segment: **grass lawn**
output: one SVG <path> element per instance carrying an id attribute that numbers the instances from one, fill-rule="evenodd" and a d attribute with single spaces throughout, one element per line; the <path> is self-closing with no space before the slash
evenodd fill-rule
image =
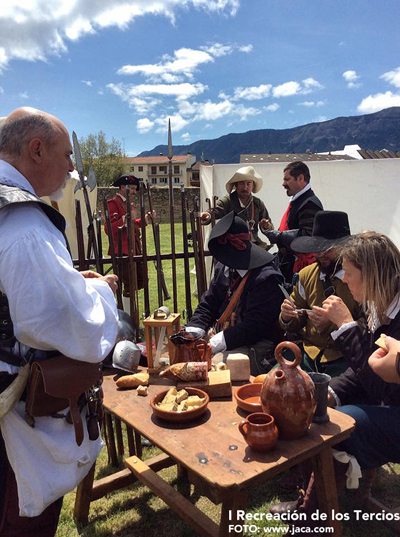
<path id="1" fill-rule="evenodd" d="M 75 498 L 75 491 L 66 495 L 56 537 L 106 537 L 110 536 L 129 537 L 161 537 L 169 535 L 175 537 L 191 537 L 197 535 L 171 511 L 164 502 L 156 497 L 143 485 L 137 483 L 128 488 L 113 493 L 91 504 L 88 526 L 78 529 L 73 520 L 72 515 Z M 384 537 L 396 534 L 378 521 L 354 521 L 353 510 L 354 492 L 348 491 L 341 499 L 341 512 L 350 514 L 352 519 L 343 523 L 343 537 Z M 250 492 L 247 513 L 267 512 L 269 506 L 277 501 L 295 500 L 296 494 L 283 494 L 280 484 L 285 474 L 263 485 L 255 487 Z M 375 496 L 389 506 L 400 505 L 400 465 L 384 466 L 375 483 Z M 219 521 L 220 507 L 215 505 L 206 498 L 199 495 L 192 485 L 190 495 L 190 500 L 209 515 L 215 522 Z M 183 261 L 177 261 L 177 272 L 179 313 L 185 309 L 184 281 Z M 116 470 L 108 464 L 106 448 L 103 448 L 98 460 L 96 470 L 96 478 L 107 476 Z M 152 262 L 149 266 L 150 286 L 150 308 L 152 312 L 158 307 L 155 269 Z M 170 252 L 169 224 L 161 224 L 162 253 Z M 179 484 L 175 467 L 161 471 L 160 475 L 175 487 Z M 171 262 L 164 262 L 163 266 L 168 289 L 172 297 Z M 176 224 L 176 251 L 183 251 L 182 242 L 181 226 Z M 149 458 L 160 452 L 156 448 L 144 448 L 144 459 Z M 147 232 L 149 253 L 154 253 L 151 229 L 149 225 Z M 143 291 L 140 291 L 140 312 L 144 312 L 143 301 Z M 267 522 L 259 523 L 260 533 L 266 534 L 262 528 L 267 526 Z M 107 251 L 106 240 L 103 240 L 105 256 Z M 192 302 L 195 309 L 197 301 L 193 296 Z M 172 311 L 171 300 L 166 303 Z M 245 533 L 246 537 L 257 533 Z M 193 274 L 192 289 L 195 279 Z M 120 469 L 124 468 L 122 460 Z M 275 535 L 283 535 L 283 528 L 281 533 Z"/>

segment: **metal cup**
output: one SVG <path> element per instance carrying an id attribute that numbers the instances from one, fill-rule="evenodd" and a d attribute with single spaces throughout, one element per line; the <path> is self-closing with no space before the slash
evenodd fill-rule
<path id="1" fill-rule="evenodd" d="M 331 377 L 323 373 L 313 372 L 308 374 L 313 381 L 315 386 L 316 392 L 316 400 L 317 404 L 314 416 L 312 421 L 319 424 L 329 422 L 329 415 L 327 411 L 328 393 L 328 388 Z"/>

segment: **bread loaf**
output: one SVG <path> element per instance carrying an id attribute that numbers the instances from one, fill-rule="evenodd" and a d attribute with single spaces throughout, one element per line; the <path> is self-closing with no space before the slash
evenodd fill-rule
<path id="1" fill-rule="evenodd" d="M 141 385 L 143 386 L 147 386 L 149 381 L 149 373 L 135 373 L 137 374 L 127 375 L 117 379 L 116 384 L 118 388 L 135 388 Z"/>

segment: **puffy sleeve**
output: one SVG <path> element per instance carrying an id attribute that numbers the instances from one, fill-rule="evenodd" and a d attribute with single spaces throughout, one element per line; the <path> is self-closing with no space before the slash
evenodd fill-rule
<path id="1" fill-rule="evenodd" d="M 115 342 L 117 330 L 117 310 L 114 295 L 106 282 L 98 279 L 85 279 L 73 266 L 62 236 L 42 214 L 40 210 L 33 208 L 17 209 L 12 210 L 12 219 L 16 222 L 19 216 L 24 218 L 24 222 L 31 217 L 30 225 L 19 226 L 19 231 L 5 241 L 0 241 L 0 284 L 8 299 L 16 337 L 22 343 L 41 350 L 57 350 L 70 358 L 91 362 L 101 361 L 111 350 Z M 6 227 L 11 230 L 16 226 Z"/>

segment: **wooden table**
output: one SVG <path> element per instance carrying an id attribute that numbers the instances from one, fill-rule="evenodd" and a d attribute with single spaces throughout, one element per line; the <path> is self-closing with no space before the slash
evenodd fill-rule
<path id="1" fill-rule="evenodd" d="M 136 390 L 117 391 L 113 376 L 106 376 L 103 383 L 105 408 L 161 449 L 163 454 L 144 462 L 134 455 L 126 460 L 127 469 L 93 483 L 94 467 L 78 488 L 74 515 L 78 522 L 86 522 L 89 512 L 90 502 L 103 496 L 107 493 L 139 480 L 145 484 L 200 535 L 207 537 L 224 537 L 229 535 L 229 525 L 235 524 L 237 510 L 245 510 L 250 487 L 260 484 L 305 460 L 312 459 L 315 475 L 315 480 L 320 509 L 328 513 L 328 518 L 336 536 L 341 537 L 341 523 L 330 518 L 332 510 L 339 511 L 332 460 L 331 447 L 349 436 L 354 428 L 354 419 L 335 410 L 329 409 L 330 422 L 322 425 L 312 424 L 306 435 L 297 441 L 279 441 L 273 450 L 267 453 L 255 453 L 248 447 L 238 429 L 238 425 L 244 416 L 237 407 L 235 399 L 211 401 L 206 413 L 194 422 L 186 424 L 176 424 L 165 422 L 153 416 L 150 401 L 155 394 L 165 389 L 163 385 L 150 385 L 148 397 L 137 396 Z M 186 472 L 190 482 L 216 504 L 222 503 L 221 520 L 219 526 L 155 473 L 174 464 L 182 471 Z"/>

